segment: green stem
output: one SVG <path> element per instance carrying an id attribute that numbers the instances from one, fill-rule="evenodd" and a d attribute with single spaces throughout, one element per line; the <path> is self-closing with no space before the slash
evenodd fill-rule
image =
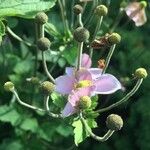
<path id="1" fill-rule="evenodd" d="M 110 50 L 106 59 L 105 66 L 102 72 L 103 75 L 105 73 L 108 66 L 110 62 L 112 56 L 114 52 L 116 45 L 117 44 L 115 44 L 111 46 Z"/>
<path id="2" fill-rule="evenodd" d="M 34 106 L 28 104 L 22 101 L 18 95 L 18 94 L 14 89 L 12 92 L 15 96 L 19 104 L 20 104 L 28 108 L 39 111 L 44 112 L 45 112 L 45 110 Z"/>
<path id="3" fill-rule="evenodd" d="M 7 26 L 6 25 L 6 29 L 11 36 L 17 40 L 24 43 L 25 44 L 30 47 L 34 46 L 36 46 L 32 44 L 26 41 L 25 41 L 17 35 Z"/>
<path id="4" fill-rule="evenodd" d="M 50 80 L 54 83 L 55 83 L 55 80 L 52 76 L 48 70 L 45 57 L 43 50 L 42 53 L 42 59 L 44 70 Z"/>
<path id="5" fill-rule="evenodd" d="M 103 19 L 103 16 L 101 16 L 98 21 L 97 26 L 96 24 L 96 29 L 95 30 L 91 41 L 92 41 L 96 38 L 97 34 L 100 29 Z M 90 56 L 92 59 L 93 53 L 93 48 L 90 48 Z"/>
<path id="6" fill-rule="evenodd" d="M 132 90 L 124 97 L 119 101 L 105 108 L 101 109 L 98 110 L 93 113 L 101 113 L 112 109 L 122 104 L 127 101 L 130 97 L 134 95 L 139 88 L 143 81 L 143 79 L 138 79 L 137 83 L 136 84 Z"/>
<path id="7" fill-rule="evenodd" d="M 79 26 L 82 27 L 83 27 L 82 16 L 81 12 L 78 16 Z"/>
<path id="8" fill-rule="evenodd" d="M 44 103 L 45 101 L 45 108 L 48 115 L 54 118 L 61 118 L 61 114 L 55 114 L 51 112 L 50 113 L 49 102 L 49 96 L 50 95 L 46 96 Z"/>
<path id="9" fill-rule="evenodd" d="M 81 42 L 80 44 L 79 42 L 78 49 L 78 59 L 77 66 L 77 70 L 80 70 L 81 68 L 82 56 L 83 46 L 83 42 Z"/>
<path id="10" fill-rule="evenodd" d="M 68 33 L 69 29 L 67 18 L 67 16 L 65 6 L 65 2 L 66 1 L 62 0 L 62 3 L 61 0 L 58 0 L 59 5 L 61 12 L 62 19 L 64 27 L 66 34 Z"/>
<path id="11" fill-rule="evenodd" d="M 108 130 L 106 134 L 102 137 L 96 135 L 92 132 L 90 127 L 88 125 L 86 121 L 83 117 L 81 113 L 80 116 L 81 121 L 85 127 L 87 131 L 93 139 L 94 139 L 100 142 L 103 142 L 107 140 L 111 137 L 114 132 L 114 130 Z"/>

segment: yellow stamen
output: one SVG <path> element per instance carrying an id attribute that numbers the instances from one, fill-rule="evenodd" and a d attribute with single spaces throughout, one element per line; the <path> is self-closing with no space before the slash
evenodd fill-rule
<path id="1" fill-rule="evenodd" d="M 81 80 L 83 81 L 79 81 L 75 86 L 75 88 L 80 88 L 92 86 L 92 81 L 88 80 Z"/>

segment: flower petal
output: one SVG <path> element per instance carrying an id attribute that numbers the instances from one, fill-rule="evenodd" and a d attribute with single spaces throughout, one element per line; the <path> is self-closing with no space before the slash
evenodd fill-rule
<path id="1" fill-rule="evenodd" d="M 75 107 L 76 107 L 77 104 L 80 99 L 80 97 L 85 96 L 90 96 L 92 91 L 93 91 L 93 87 L 85 87 L 87 88 L 82 88 L 75 90 L 72 91 L 68 98 L 68 100 L 74 108 Z"/>
<path id="2" fill-rule="evenodd" d="M 91 57 L 90 59 L 89 55 L 84 53 L 83 55 L 82 53 L 82 56 L 81 67 L 86 68 L 90 68 L 92 64 Z"/>
<path id="3" fill-rule="evenodd" d="M 91 73 L 92 76 L 92 79 L 95 80 L 95 79 L 100 77 L 102 73 L 102 69 L 96 68 L 91 68 L 87 70 Z"/>
<path id="4" fill-rule="evenodd" d="M 108 74 L 103 74 L 105 75 L 101 75 L 101 77 L 100 77 L 95 81 L 95 85 L 96 87 L 94 92 L 96 93 L 94 94 L 110 94 L 115 92 L 120 89 L 122 88 L 120 87 L 122 87 L 120 82 L 119 82 L 117 78 L 112 75 Z"/>
<path id="5" fill-rule="evenodd" d="M 67 117 L 75 113 L 76 111 L 76 109 L 72 106 L 70 102 L 68 102 L 65 107 L 61 113 L 62 113 L 62 117 Z"/>
<path id="6" fill-rule="evenodd" d="M 92 80 L 92 76 L 90 72 L 86 69 L 79 69 L 81 70 L 77 71 L 75 76 L 77 80 L 77 81 L 86 80 Z"/>
<path id="7" fill-rule="evenodd" d="M 71 67 L 66 67 L 65 72 L 68 76 L 74 76 L 75 72 L 75 68 Z"/>
<path id="8" fill-rule="evenodd" d="M 61 76 L 57 78 L 56 77 L 55 84 L 56 84 L 55 88 L 56 92 L 60 93 L 61 94 L 69 94 L 72 90 L 75 82 L 75 78 L 67 75 L 63 75 L 65 76 Z"/>

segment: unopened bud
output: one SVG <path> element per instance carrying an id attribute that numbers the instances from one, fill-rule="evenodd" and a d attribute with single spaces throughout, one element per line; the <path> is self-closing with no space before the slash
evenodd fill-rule
<path id="1" fill-rule="evenodd" d="M 51 44 L 51 43 L 48 38 L 42 37 L 44 38 L 40 38 L 37 42 L 37 44 L 38 48 L 42 51 L 45 51 L 49 49 Z"/>
<path id="2" fill-rule="evenodd" d="M 97 6 L 95 10 L 95 14 L 101 17 L 102 16 L 106 16 L 108 12 L 108 8 L 104 5 L 101 5 Z"/>
<path id="3" fill-rule="evenodd" d="M 82 27 L 77 27 L 79 28 L 75 29 L 74 34 L 74 39 L 78 42 L 84 42 L 89 39 L 90 34 L 89 33 L 89 32 L 86 28 Z"/>
<path id="4" fill-rule="evenodd" d="M 88 96 L 84 96 L 82 98 L 81 96 L 78 106 L 80 109 L 87 109 L 91 107 L 91 98 Z"/>
<path id="5" fill-rule="evenodd" d="M 145 1 L 141 1 L 140 4 L 141 9 L 142 8 L 146 8 L 147 6 L 147 2 Z"/>
<path id="6" fill-rule="evenodd" d="M 52 83 L 48 81 L 44 81 L 41 85 L 42 90 L 47 94 L 48 93 L 52 93 L 54 91 L 55 85 Z"/>
<path id="7" fill-rule="evenodd" d="M 32 77 L 30 78 L 29 78 L 26 80 L 34 84 L 39 84 L 39 78 L 37 77 Z"/>
<path id="8" fill-rule="evenodd" d="M 82 6 L 77 4 L 77 6 L 76 4 L 73 8 L 74 13 L 78 15 L 83 12 L 83 7 Z"/>
<path id="9" fill-rule="evenodd" d="M 36 22 L 42 25 L 43 24 L 44 24 L 48 21 L 48 17 L 44 12 L 41 12 L 37 13 L 37 15 L 35 17 Z"/>
<path id="10" fill-rule="evenodd" d="M 126 1 L 122 1 L 120 5 L 121 8 L 124 8 L 128 5 Z"/>
<path id="11" fill-rule="evenodd" d="M 11 82 L 9 81 L 4 84 L 4 89 L 7 91 L 13 91 L 14 89 L 14 84 Z"/>
<path id="12" fill-rule="evenodd" d="M 120 43 L 121 39 L 121 36 L 117 33 L 113 33 L 111 34 L 110 34 L 108 38 L 108 42 L 113 45 L 113 44 L 117 44 Z"/>
<path id="13" fill-rule="evenodd" d="M 139 69 L 136 69 L 135 73 L 135 77 L 140 78 L 138 79 L 145 78 L 146 78 L 148 74 L 147 73 L 146 69 L 142 68 L 137 68 Z"/>
<path id="14" fill-rule="evenodd" d="M 121 129 L 123 126 L 123 122 L 122 118 L 118 115 L 114 114 L 112 114 L 108 116 L 106 122 L 107 127 L 111 130 L 117 131 Z"/>

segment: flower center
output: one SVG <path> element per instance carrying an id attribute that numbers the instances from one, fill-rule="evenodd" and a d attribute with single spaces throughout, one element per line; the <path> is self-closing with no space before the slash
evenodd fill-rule
<path id="1" fill-rule="evenodd" d="M 75 83 L 75 88 L 82 88 L 92 86 L 92 81 L 88 80 L 81 80 L 83 81 L 79 81 L 76 85 Z"/>

